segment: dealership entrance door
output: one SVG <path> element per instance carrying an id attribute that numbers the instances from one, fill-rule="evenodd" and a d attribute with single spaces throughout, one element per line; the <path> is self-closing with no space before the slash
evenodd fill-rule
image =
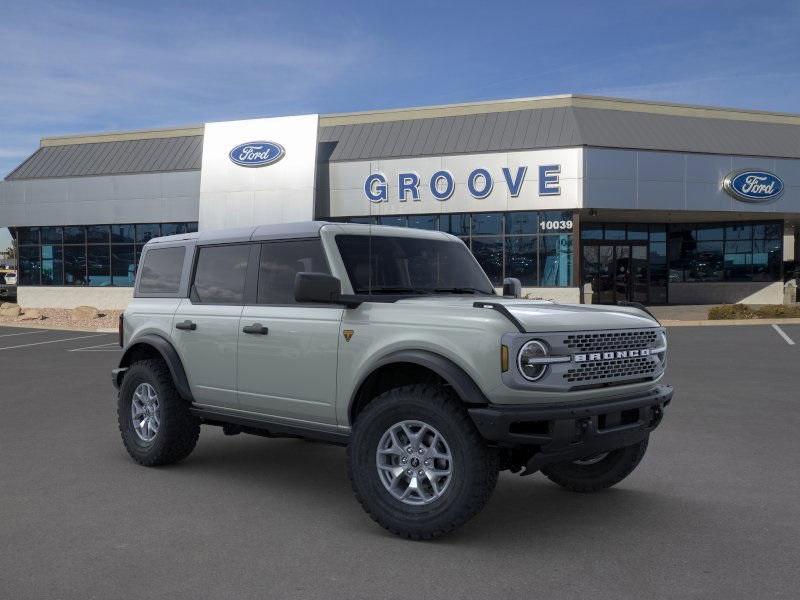
<path id="1" fill-rule="evenodd" d="M 627 241 L 614 242 L 610 241 L 594 241 L 584 240 L 583 248 L 582 282 L 591 283 L 594 294 L 593 303 L 606 304 L 615 304 L 620 301 L 649 302 L 648 277 L 648 247 L 645 242 L 639 243 Z"/>

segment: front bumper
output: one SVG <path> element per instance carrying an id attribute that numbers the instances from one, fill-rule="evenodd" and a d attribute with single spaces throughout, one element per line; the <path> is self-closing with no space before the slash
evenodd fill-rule
<path id="1" fill-rule="evenodd" d="M 579 459 L 638 443 L 660 424 L 664 408 L 672 400 L 673 388 L 667 385 L 659 385 L 639 395 L 573 405 L 519 406 L 504 406 L 494 405 L 467 409 L 482 436 L 488 441 L 502 447 L 528 449 L 533 457 L 526 463 L 529 472 L 548 464 Z"/>

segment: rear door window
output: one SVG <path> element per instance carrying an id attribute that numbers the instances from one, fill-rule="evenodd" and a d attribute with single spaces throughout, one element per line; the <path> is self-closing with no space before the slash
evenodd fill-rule
<path id="1" fill-rule="evenodd" d="M 243 304 L 246 274 L 250 250 L 250 244 L 237 244 L 233 245 L 201 247 L 198 252 L 198 256 L 191 296 L 193 302 L 207 304 Z"/>
<path id="2" fill-rule="evenodd" d="M 169 294 L 178 292 L 183 265 L 186 252 L 184 245 L 176 247 L 151 249 L 146 252 L 143 264 L 142 264 L 138 290 L 140 294 Z"/>

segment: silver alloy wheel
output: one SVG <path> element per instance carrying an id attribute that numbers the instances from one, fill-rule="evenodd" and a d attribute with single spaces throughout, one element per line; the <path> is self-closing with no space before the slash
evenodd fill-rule
<path id="1" fill-rule="evenodd" d="M 596 464 L 600 462 L 607 457 L 610 453 L 606 452 L 602 453 L 589 457 L 573 461 L 573 465 L 574 464 L 581 466 L 587 466 Z"/>
<path id="2" fill-rule="evenodd" d="M 142 441 L 149 442 L 155 438 L 159 429 L 161 416 L 158 396 L 153 386 L 147 383 L 142 383 L 138 385 L 133 394 L 131 405 L 131 414 L 133 427 L 136 434 Z"/>
<path id="3" fill-rule="evenodd" d="M 406 504 L 413 505 L 425 505 L 439 499 L 445 492 L 451 481 L 453 464 L 452 457 L 448 444 L 440 432 L 433 427 L 421 421 L 403 421 L 391 426 L 381 437 L 376 454 L 376 461 L 379 478 L 388 492 L 395 498 Z"/>

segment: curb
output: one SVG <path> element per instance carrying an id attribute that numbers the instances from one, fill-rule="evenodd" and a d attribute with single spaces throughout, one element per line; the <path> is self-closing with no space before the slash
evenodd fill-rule
<path id="1" fill-rule="evenodd" d="M 787 325 L 800 324 L 800 318 L 765 318 L 761 319 L 757 318 L 754 319 L 707 320 L 659 320 L 662 325 L 668 327 L 693 326 L 733 326 L 742 325 L 746 326 L 759 325 L 778 325 L 783 324 Z"/>

